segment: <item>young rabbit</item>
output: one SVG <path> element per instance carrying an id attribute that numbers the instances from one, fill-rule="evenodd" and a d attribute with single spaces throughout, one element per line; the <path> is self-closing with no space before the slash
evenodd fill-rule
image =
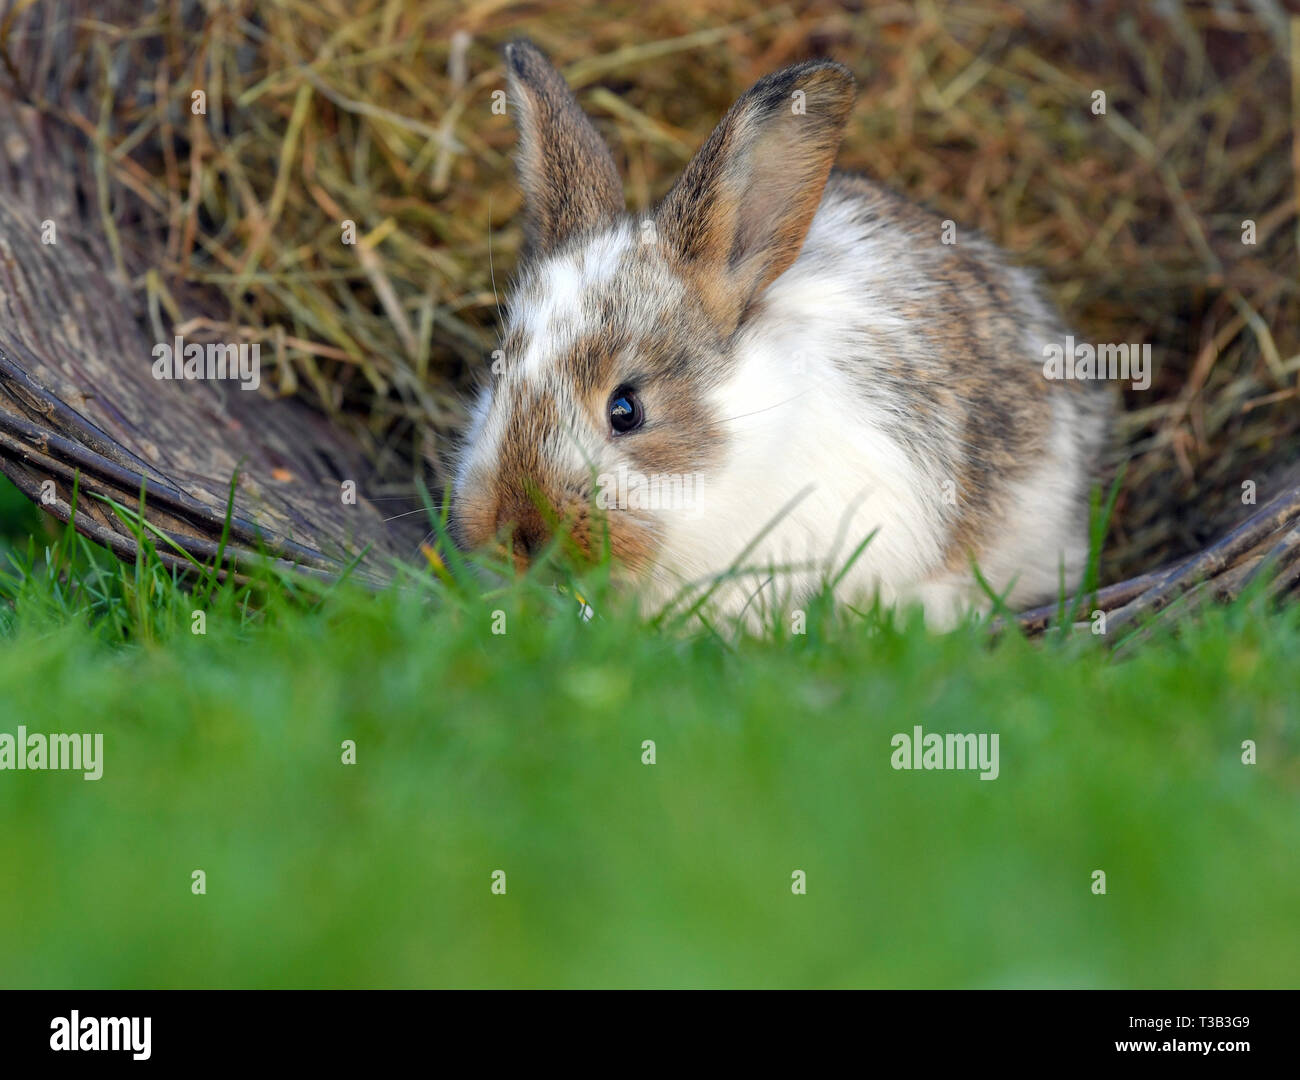
<path id="1" fill-rule="evenodd" d="M 920 604 L 930 624 L 950 626 L 966 608 L 986 603 L 971 565 L 1013 606 L 1045 601 L 1078 582 L 1087 559 L 1087 504 L 1095 463 L 1105 438 L 1110 397 L 1097 382 L 1051 381 L 1044 376 L 1044 345 L 1064 342 L 1066 330 L 1027 272 L 1009 266 L 991 245 L 966 233 L 945 245 L 939 219 L 863 177 L 830 171 L 856 91 L 850 71 L 830 60 L 801 63 L 763 78 L 736 102 L 653 213 L 629 218 L 613 158 L 560 75 L 531 43 L 520 41 L 505 49 L 511 107 L 520 132 L 519 171 L 525 198 L 526 245 L 492 379 L 477 401 L 453 485 L 452 533 L 466 548 L 506 541 L 522 567 L 561 529 L 588 554 L 609 548 L 650 609 L 693 587 L 715 614 L 736 615 L 798 601 L 831 580 L 844 601 Z"/>

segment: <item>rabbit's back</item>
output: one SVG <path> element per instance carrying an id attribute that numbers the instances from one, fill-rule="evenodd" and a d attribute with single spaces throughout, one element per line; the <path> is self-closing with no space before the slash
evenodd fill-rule
<path id="1" fill-rule="evenodd" d="M 859 175 L 833 172 L 798 259 L 767 291 L 749 332 L 783 340 L 792 363 L 814 393 L 819 378 L 851 390 L 845 405 L 901 449 L 922 489 L 916 496 L 944 531 L 942 578 L 947 572 L 968 579 L 970 558 L 1021 576 L 1024 596 L 1055 590 L 1058 554 L 1063 550 L 1073 578 L 1086 554 L 1086 506 L 1107 434 L 1112 395 L 1098 380 L 1048 379 L 1044 372 L 1045 346 L 1064 344 L 1068 331 L 1028 271 L 1012 266 L 994 245 Z"/>

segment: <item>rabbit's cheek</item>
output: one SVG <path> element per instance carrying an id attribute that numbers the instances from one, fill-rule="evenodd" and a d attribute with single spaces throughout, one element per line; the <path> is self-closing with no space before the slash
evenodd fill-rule
<path id="1" fill-rule="evenodd" d="M 465 490 L 456 492 L 452 500 L 449 517 L 449 529 L 452 538 L 462 550 L 470 551 L 482 548 L 492 540 L 495 530 L 495 512 L 491 503 L 479 490 Z"/>
<path id="2" fill-rule="evenodd" d="M 633 576 L 653 564 L 660 548 L 659 531 L 653 519 L 636 511 L 609 512 L 604 519 L 609 535 L 610 553 L 618 570 L 629 572 L 628 576 Z"/>

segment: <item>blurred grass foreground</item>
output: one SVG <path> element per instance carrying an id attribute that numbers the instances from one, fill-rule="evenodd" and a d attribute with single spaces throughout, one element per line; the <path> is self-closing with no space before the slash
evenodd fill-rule
<path id="1" fill-rule="evenodd" d="M 587 623 L 551 592 L 518 589 L 489 598 L 455 598 L 428 586 L 367 594 L 343 588 L 309 606 L 278 601 L 252 615 L 234 591 L 207 597 L 205 634 L 193 634 L 190 596 L 128 567 L 81 579 L 106 610 L 94 624 L 61 608 L 59 566 L 47 578 L 38 565 L 25 576 L 0 653 L 0 732 L 104 732 L 103 777 L 89 782 L 76 772 L 0 772 L 0 984 L 12 987 L 638 986 L 643 987 L 1295 987 L 1300 966 L 1300 805 L 1300 608 L 1273 615 L 1244 604 L 1217 610 L 1117 662 L 1091 638 L 1033 643 L 1011 636 L 992 648 L 980 628 L 937 638 L 879 616 L 842 622 L 811 611 L 807 634 L 727 644 L 717 637 L 652 633 L 614 598 L 588 592 L 600 614 Z M 894 769 L 896 736 L 924 733 L 995 733 L 1000 748 L 996 780 L 975 772 Z M 139 644 L 108 645 L 115 624 Z"/>

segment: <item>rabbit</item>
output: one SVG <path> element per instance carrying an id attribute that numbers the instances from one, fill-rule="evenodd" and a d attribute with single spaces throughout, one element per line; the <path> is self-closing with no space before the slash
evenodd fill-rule
<path id="1" fill-rule="evenodd" d="M 702 611 L 734 620 L 800 603 L 830 584 L 837 603 L 920 609 L 927 624 L 948 629 L 972 611 L 988 611 L 990 587 L 1011 607 L 1041 603 L 1078 584 L 1088 559 L 1088 500 L 1109 427 L 1111 397 L 1099 381 L 1050 380 L 1043 367 L 1044 345 L 1064 341 L 1067 330 L 1028 272 L 1010 265 L 989 242 L 968 233 L 945 245 L 940 219 L 864 176 L 831 170 L 857 91 L 850 70 L 831 60 L 809 60 L 767 75 L 737 100 L 654 211 L 629 217 L 614 159 L 561 76 L 535 45 L 523 39 L 505 47 L 508 99 L 519 133 L 518 172 L 524 198 L 524 242 L 492 377 L 474 402 L 451 484 L 450 532 L 466 550 L 503 543 L 522 570 L 563 530 L 576 550 L 597 558 L 605 549 L 648 611 L 694 594 Z"/>

